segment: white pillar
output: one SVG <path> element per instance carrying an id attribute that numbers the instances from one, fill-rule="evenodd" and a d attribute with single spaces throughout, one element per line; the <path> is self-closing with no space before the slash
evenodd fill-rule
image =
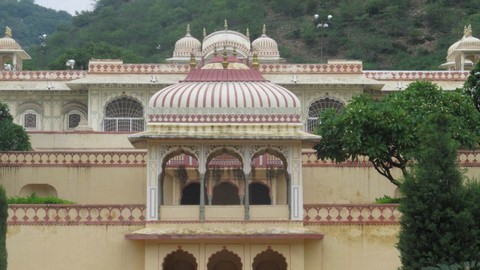
<path id="1" fill-rule="evenodd" d="M 149 144 L 147 152 L 147 186 L 146 219 L 148 221 L 155 221 L 159 220 L 159 209 L 160 196 L 161 189 L 159 192 L 159 177 L 161 173 L 161 166 L 159 158 L 164 158 L 159 156 L 159 149 L 158 144 Z"/>
<path id="2" fill-rule="evenodd" d="M 205 183 L 207 159 L 206 158 L 206 150 L 204 145 L 201 145 L 200 148 L 198 160 L 198 166 L 200 181 L 200 194 L 199 219 L 201 220 L 205 220 Z"/>
<path id="3" fill-rule="evenodd" d="M 301 142 L 292 142 L 289 147 L 289 151 L 287 172 L 290 176 L 290 211 L 290 220 L 303 220 L 303 190 L 302 171 L 301 148 Z"/>
<path id="4" fill-rule="evenodd" d="M 249 206 L 250 208 L 249 201 L 249 177 L 251 170 L 251 156 L 250 145 L 246 145 L 244 146 L 243 161 L 244 185 L 244 220 L 248 220 L 250 219 Z"/>

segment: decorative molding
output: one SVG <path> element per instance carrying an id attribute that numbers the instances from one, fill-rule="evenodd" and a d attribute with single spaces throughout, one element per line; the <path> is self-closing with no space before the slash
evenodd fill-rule
<path id="1" fill-rule="evenodd" d="M 413 81 L 417 80 L 440 81 L 465 81 L 469 75 L 469 71 L 364 71 L 363 73 L 367 78 L 372 79 L 383 81 L 387 81 L 391 80 L 395 81 L 400 80 L 404 80 Z"/>
<path id="2" fill-rule="evenodd" d="M 42 151 L 33 151 L 29 152 L 0 152 L 0 167 L 146 167 L 145 152 L 132 152 L 128 151 L 118 152 L 88 152 L 72 151 L 64 152 Z"/>
<path id="3" fill-rule="evenodd" d="M 15 205 L 9 205 L 8 212 L 8 218 L 7 222 L 9 226 L 22 225 L 111 225 L 145 225 L 145 205 L 47 205 L 27 205 L 17 204 Z"/>
<path id="4" fill-rule="evenodd" d="M 301 114 L 277 114 L 273 115 L 259 114 L 248 114 L 244 115 L 240 114 L 230 114 L 227 113 L 223 114 L 199 114 L 195 115 L 189 114 L 148 114 L 149 122 L 154 123 L 295 123 L 300 122 L 301 118 Z"/>
<path id="5" fill-rule="evenodd" d="M 264 74 L 296 74 L 294 73 L 303 74 L 307 73 L 310 74 L 362 74 L 362 70 L 363 68 L 361 63 L 340 63 L 336 64 L 263 64 L 259 66 L 259 71 Z"/>
<path id="6" fill-rule="evenodd" d="M 178 73 L 185 74 L 189 72 L 190 68 L 188 64 L 183 65 L 173 64 L 127 64 L 105 63 L 100 63 L 90 63 L 89 65 L 88 72 L 93 74 L 98 73 L 105 73 L 109 74 L 113 73 L 120 74 L 167 74 Z"/>
<path id="7" fill-rule="evenodd" d="M 398 204 L 304 204 L 304 225 L 355 225 L 359 224 L 366 225 L 398 225 L 401 214 L 398 209 Z"/>
<path id="8" fill-rule="evenodd" d="M 146 167 L 146 151 L 115 151 L 117 152 L 67 151 L 62 152 L 54 151 L 32 151 L 30 152 L 0 152 L 0 167 Z M 373 167 L 366 157 L 360 157 L 355 161 L 348 161 L 340 163 L 336 163 L 330 160 L 318 160 L 314 151 L 308 150 L 302 151 L 302 167 Z M 458 152 L 458 163 L 460 167 L 480 167 L 480 150 L 463 150 Z M 180 159 L 174 159 L 167 163 L 167 167 L 178 165 L 183 165 L 186 167 L 198 167 L 198 163 L 187 158 Z M 257 168 L 265 167 L 267 164 L 274 165 L 278 165 L 280 161 L 272 157 L 268 163 L 255 159 L 253 165 Z M 196 149 L 191 145 L 170 145 L 163 154 L 173 149 Z M 285 148 L 275 145 L 258 145 L 258 147 L 270 147 L 279 151 L 283 154 L 287 155 Z M 193 150 L 198 156 L 198 151 Z M 256 164 L 257 160 L 259 164 Z"/>
<path id="9" fill-rule="evenodd" d="M 2 71 L 0 74 L 0 81 L 33 81 L 31 80 L 40 81 L 69 81 L 86 77 L 88 71 L 11 71 L 13 72 Z"/>
<path id="10" fill-rule="evenodd" d="M 136 204 L 126 205 L 29 205 L 14 204 L 9 206 L 8 211 L 9 216 L 7 222 L 9 226 L 42 226 L 46 225 L 55 226 L 101 225 L 134 226 L 144 226 L 146 222 L 145 215 L 146 209 L 144 205 Z M 384 204 L 380 205 L 372 204 L 307 204 L 303 206 L 304 212 L 304 218 L 303 223 L 308 226 L 322 225 L 326 226 L 337 225 L 398 225 L 401 214 L 398 209 L 398 205 L 394 204 Z M 156 221 L 148 223 L 169 224 L 194 224 L 207 222 L 213 223 L 297 223 L 302 221 L 277 220 L 269 221 L 262 220 L 242 221 Z"/>

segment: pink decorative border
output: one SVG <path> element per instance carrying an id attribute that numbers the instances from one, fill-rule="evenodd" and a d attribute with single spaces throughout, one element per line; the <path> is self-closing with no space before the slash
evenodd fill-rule
<path id="1" fill-rule="evenodd" d="M 149 122 L 170 123 L 179 123 L 177 122 L 186 123 L 232 123 L 278 123 L 301 123 L 301 115 L 297 114 L 279 114 L 273 115 L 257 114 L 208 114 L 200 115 L 178 114 L 148 114 Z"/>
<path id="2" fill-rule="evenodd" d="M 9 205 L 8 214 L 8 225 L 145 225 L 145 205 Z"/>
<path id="3" fill-rule="evenodd" d="M 12 72 L 6 71 L 0 71 L 0 81 L 33 81 L 31 80 L 40 81 L 68 81 L 82 78 L 86 77 L 87 73 L 86 71 L 70 71 L 64 70 L 66 71 L 16 71 Z"/>
<path id="4" fill-rule="evenodd" d="M 150 74 L 173 73 L 188 73 L 190 69 L 189 65 L 165 64 L 124 64 L 104 63 L 100 63 L 96 62 L 94 63 L 90 63 L 89 66 L 88 73 L 108 73 L 131 74 Z"/>
<path id="5" fill-rule="evenodd" d="M 79 152 L 71 151 L 67 152 L 39 151 L 33 151 L 31 152 L 6 152 L 0 153 L 0 166 L 9 167 L 18 167 L 22 166 L 29 167 L 146 167 L 146 152 L 125 152 Z"/>
<path id="6" fill-rule="evenodd" d="M 0 167 L 146 167 L 146 151 L 107 151 L 103 152 L 81 151 L 31 151 L 29 152 L 0 152 Z M 302 159 L 303 167 L 371 167 L 371 164 L 366 157 L 359 157 L 358 160 L 336 163 L 330 160 L 318 160 L 313 151 L 306 151 L 302 153 Z M 458 164 L 462 167 L 480 167 L 480 150 L 463 150 L 458 152 Z M 197 163 L 187 158 L 180 159 L 175 157 L 166 166 L 172 166 L 185 165 L 185 167 L 197 167 Z M 263 161 L 264 166 L 271 165 L 276 167 L 282 164 L 273 158 L 267 162 Z M 259 168 L 263 166 L 259 164 L 255 167 Z M 231 166 L 232 161 L 227 161 Z"/>
<path id="7" fill-rule="evenodd" d="M 259 70 L 261 73 L 268 74 L 282 74 L 286 73 L 290 74 L 299 73 L 324 74 L 361 74 L 363 69 L 362 64 L 358 63 L 340 63 L 338 64 L 264 64 L 260 65 Z"/>
<path id="8" fill-rule="evenodd" d="M 134 225 L 145 225 L 145 205 L 131 205 L 10 205 L 8 210 L 9 216 L 7 221 L 9 226 L 30 225 L 47 225 L 58 226 L 81 225 L 123 225 L 127 226 Z M 373 204 L 306 204 L 304 207 L 304 224 L 313 226 L 318 225 L 397 225 L 401 215 L 396 204 L 385 204 L 381 205 Z M 192 221 L 153 221 L 148 223 L 168 224 L 211 223 L 284 223 L 297 223 L 302 221 L 276 220 L 270 221 L 266 220 L 238 221 L 202 221 L 194 220 Z"/>
<path id="9" fill-rule="evenodd" d="M 394 225 L 398 224 L 401 213 L 399 212 L 397 204 L 378 204 L 380 205 L 372 204 L 308 204 L 304 206 L 304 224 L 309 225 L 349 225 L 354 224 L 377 225 L 383 224 L 387 225 L 391 224 Z"/>
<path id="10" fill-rule="evenodd" d="M 382 81 L 395 80 L 407 80 L 412 81 L 417 80 L 440 81 L 462 81 L 466 80 L 469 75 L 469 71 L 363 71 L 364 75 L 368 78 Z"/>

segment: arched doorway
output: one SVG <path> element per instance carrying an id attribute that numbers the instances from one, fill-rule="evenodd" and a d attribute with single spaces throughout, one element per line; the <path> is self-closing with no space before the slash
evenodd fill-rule
<path id="1" fill-rule="evenodd" d="M 223 249 L 223 250 L 216 253 L 212 255 L 209 259 L 207 266 L 207 270 L 240 270 L 242 269 L 242 265 L 240 257 L 236 254 L 226 249 Z"/>
<path id="2" fill-rule="evenodd" d="M 270 191 L 268 187 L 265 185 L 261 183 L 251 183 L 249 186 L 249 193 L 250 205 L 271 205 Z"/>
<path id="3" fill-rule="evenodd" d="M 197 268 L 197 264 L 196 260 L 193 255 L 185 251 L 181 250 L 178 250 L 171 253 L 166 256 L 162 265 L 162 269 L 165 270 L 196 270 Z"/>
<path id="4" fill-rule="evenodd" d="M 183 188 L 182 191 L 180 203 L 182 205 L 199 205 L 200 203 L 200 183 L 198 182 L 192 182 Z M 206 193 L 206 190 L 203 191 Z"/>
<path id="5" fill-rule="evenodd" d="M 238 187 L 228 182 L 223 182 L 218 184 L 213 188 L 212 205 L 240 205 L 240 200 L 239 191 Z"/>
<path id="6" fill-rule="evenodd" d="M 281 254 L 269 248 L 265 251 L 259 254 L 255 257 L 252 265 L 252 269 L 255 270 L 285 270 L 287 269 L 287 265 L 285 257 Z"/>

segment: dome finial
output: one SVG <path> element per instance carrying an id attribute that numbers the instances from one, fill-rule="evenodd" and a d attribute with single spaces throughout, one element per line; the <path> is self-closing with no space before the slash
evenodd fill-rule
<path id="1" fill-rule="evenodd" d="M 227 30 L 228 30 L 228 23 L 226 18 L 224 21 L 224 29 Z"/>
<path id="2" fill-rule="evenodd" d="M 189 35 L 190 33 L 190 24 L 187 24 L 186 34 Z"/>
<path id="3" fill-rule="evenodd" d="M 266 26 L 264 23 L 262 31 L 262 35 L 266 35 Z"/>
<path id="4" fill-rule="evenodd" d="M 189 64 L 191 69 L 195 69 L 197 65 L 197 64 L 195 56 L 193 49 L 190 55 L 190 62 Z"/>
<path id="5" fill-rule="evenodd" d="M 259 68 L 258 53 L 256 50 L 253 52 L 252 67 L 254 70 L 258 70 Z"/>
<path id="6" fill-rule="evenodd" d="M 205 39 L 207 35 L 205 26 L 203 29 L 203 38 Z"/>
<path id="7" fill-rule="evenodd" d="M 472 31 L 471 24 L 467 26 L 464 26 L 464 37 L 471 37 L 472 35 Z"/>
<path id="8" fill-rule="evenodd" d="M 229 65 L 228 60 L 228 58 L 226 46 L 224 48 L 223 55 L 223 59 L 222 63 L 223 69 L 227 69 L 228 65 Z"/>
<path id="9" fill-rule="evenodd" d="M 12 30 L 7 26 L 5 30 L 5 37 L 7 37 L 12 38 L 13 34 L 12 36 Z"/>
<path id="10" fill-rule="evenodd" d="M 249 28 L 247 27 L 246 31 L 246 35 L 249 40 L 250 38 Z"/>

